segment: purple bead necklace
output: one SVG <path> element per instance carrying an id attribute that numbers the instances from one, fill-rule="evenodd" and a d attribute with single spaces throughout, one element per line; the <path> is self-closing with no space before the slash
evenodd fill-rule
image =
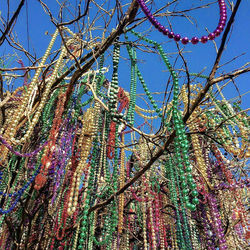
<path id="1" fill-rule="evenodd" d="M 227 189 L 232 189 L 245 188 L 249 188 L 250 186 L 250 178 L 245 179 L 247 180 L 241 180 L 237 182 L 235 181 L 234 183 L 228 184 L 224 183 L 224 182 L 214 186 L 214 189 L 220 190 Z"/>
<path id="2" fill-rule="evenodd" d="M 48 142 L 46 142 L 38 148 L 32 152 L 28 153 L 21 153 L 17 151 L 15 151 L 11 145 L 5 140 L 3 136 L 0 135 L 0 143 L 1 143 L 6 147 L 13 153 L 18 156 L 23 157 L 31 157 L 39 153 L 44 147 L 45 146 L 46 146 Z"/>
<path id="3" fill-rule="evenodd" d="M 189 43 L 190 41 L 192 44 L 196 44 L 199 42 L 205 43 L 209 40 L 214 40 L 215 38 L 216 37 L 220 35 L 224 28 L 226 23 L 227 17 L 225 1 L 223 0 L 218 0 L 218 2 L 220 10 L 220 19 L 217 28 L 211 33 L 207 36 L 202 36 L 199 40 L 199 38 L 195 36 L 191 40 L 187 37 L 182 38 L 180 34 L 176 34 L 172 31 L 170 31 L 157 21 L 155 17 L 152 14 L 146 5 L 144 0 L 137 0 L 137 1 L 145 14 L 149 20 L 155 27 L 157 29 L 165 35 L 167 35 L 171 40 L 172 38 L 176 41 L 181 41 L 184 45 Z"/>
<path id="4" fill-rule="evenodd" d="M 212 194 L 208 194 L 208 201 L 210 208 L 210 215 L 212 219 L 213 223 L 212 225 L 215 233 L 218 238 L 219 242 L 219 248 L 220 250 L 224 250 L 228 248 L 226 244 L 226 242 L 223 228 L 222 227 L 222 223 L 220 218 L 220 214 L 217 206 L 217 202 L 215 198 Z"/>

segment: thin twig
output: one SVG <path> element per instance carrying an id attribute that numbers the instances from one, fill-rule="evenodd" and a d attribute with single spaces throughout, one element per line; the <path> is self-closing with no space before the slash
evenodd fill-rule
<path id="1" fill-rule="evenodd" d="M 25 0 L 21 0 L 21 1 L 18 6 L 18 7 L 12 17 L 10 21 L 7 25 L 6 29 L 5 30 L 0 38 L 0 46 L 2 45 L 6 38 L 6 36 L 9 32 L 14 22 L 18 16 L 24 4 Z"/>

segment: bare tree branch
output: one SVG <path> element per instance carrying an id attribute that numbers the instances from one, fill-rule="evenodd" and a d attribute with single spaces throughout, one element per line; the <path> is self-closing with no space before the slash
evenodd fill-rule
<path id="1" fill-rule="evenodd" d="M 13 24 L 13 23 L 17 18 L 24 4 L 25 0 L 21 0 L 21 1 L 18 6 L 18 7 L 12 17 L 10 21 L 10 22 L 7 23 L 7 26 L 4 32 L 2 32 L 2 36 L 0 38 L 0 46 L 1 46 L 6 38 L 6 36 L 10 30 Z"/>

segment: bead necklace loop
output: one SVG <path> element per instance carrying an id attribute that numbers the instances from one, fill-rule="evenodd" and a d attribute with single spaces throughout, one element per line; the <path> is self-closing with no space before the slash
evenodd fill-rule
<path id="1" fill-rule="evenodd" d="M 146 5 L 144 0 L 137 0 L 144 13 L 150 22 L 154 25 L 156 29 L 171 39 L 173 39 L 178 42 L 179 41 L 180 41 L 185 45 L 191 42 L 192 44 L 196 44 L 200 42 L 204 44 L 209 40 L 213 40 L 221 34 L 225 26 L 227 18 L 226 7 L 225 1 L 223 0 L 218 0 L 218 2 L 220 10 L 220 19 L 218 25 L 214 31 L 212 32 L 207 36 L 203 36 L 200 38 L 196 37 L 196 36 L 191 39 L 191 40 L 187 37 L 181 37 L 181 35 L 180 34 L 176 34 L 172 31 L 170 31 L 156 20 L 156 19 L 152 14 Z"/>

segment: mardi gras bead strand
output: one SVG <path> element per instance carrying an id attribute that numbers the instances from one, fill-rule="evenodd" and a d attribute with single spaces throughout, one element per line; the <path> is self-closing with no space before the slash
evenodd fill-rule
<path id="1" fill-rule="evenodd" d="M 125 165 L 124 167 L 125 161 L 125 151 L 124 147 L 122 147 L 120 152 L 120 167 L 119 184 L 121 189 L 124 186 L 125 182 Z M 119 197 L 119 211 L 118 230 L 118 234 L 121 234 L 123 229 L 123 225 L 124 215 L 123 216 L 124 204 L 125 200 L 124 193 L 122 193 Z M 121 137 L 121 143 L 124 144 L 124 134 L 122 134 Z"/>
<path id="2" fill-rule="evenodd" d="M 163 213 L 163 209 L 162 209 L 161 209 L 160 228 L 160 233 L 161 245 L 161 249 L 168 249 L 170 247 L 167 241 L 167 235 L 166 228 L 168 221 L 165 214 Z M 162 208 L 165 206 L 166 202 L 165 195 L 163 195 L 160 191 L 158 194 L 160 206 Z M 163 175 L 165 175 L 165 170 L 162 171 L 164 171 Z"/>
<path id="3" fill-rule="evenodd" d="M 9 197 L 9 198 L 14 197 L 15 197 L 15 199 L 11 206 L 7 209 L 6 210 L 1 208 L 0 209 L 0 214 L 7 214 L 11 212 L 16 206 L 21 197 L 24 193 L 30 186 L 31 184 L 39 173 L 40 171 L 41 166 L 39 164 L 40 160 L 38 160 L 38 163 L 37 163 L 32 175 L 31 176 L 27 183 L 21 187 L 18 191 L 11 193 L 6 193 L 1 191 L 1 195 Z M 17 184 L 18 178 L 19 174 L 18 174 L 13 185 L 13 189 Z M 22 163 L 21 166 L 23 165 Z M 24 163 L 24 160 L 23 161 Z"/>
<path id="4" fill-rule="evenodd" d="M 192 133 L 191 135 L 191 139 L 193 148 L 197 163 L 197 167 L 205 180 L 208 186 L 211 187 L 210 183 L 207 177 L 207 174 L 205 161 L 203 157 L 201 156 L 203 155 L 200 143 L 198 134 Z M 197 119 L 200 109 L 198 108 L 199 109 L 195 109 L 192 114 L 187 123 L 187 125 L 192 132 L 196 131 L 196 124 L 195 122 Z M 188 103 L 188 99 L 187 94 L 185 90 L 185 88 L 183 88 L 182 95 L 185 108 L 187 108 Z M 191 120 L 193 122 L 188 122 Z"/>
<path id="5" fill-rule="evenodd" d="M 55 220 L 55 226 L 53 230 L 55 233 L 56 239 L 61 242 L 65 235 L 65 230 L 67 217 L 68 215 L 66 209 L 66 208 L 62 202 L 59 206 Z M 66 187 L 63 191 L 61 197 L 67 205 L 68 195 L 68 187 Z"/>
<path id="6" fill-rule="evenodd" d="M 49 129 L 47 129 L 52 127 L 54 112 L 53 112 L 55 104 L 56 99 L 57 99 L 60 92 L 59 89 L 55 89 L 57 90 L 53 92 L 50 98 L 47 102 L 42 113 L 41 118 L 43 126 L 42 125 L 41 134 L 46 138 L 49 131 Z"/>
<path id="7" fill-rule="evenodd" d="M 96 200 L 97 196 L 98 189 L 100 184 L 99 182 L 101 174 L 101 166 L 102 166 L 100 161 L 101 157 L 101 155 L 102 154 L 98 153 L 95 158 L 92 158 L 91 163 L 91 168 L 95 168 L 94 178 L 93 185 L 93 190 L 92 188 L 93 193 L 91 196 L 90 205 L 93 206 Z M 97 118 L 95 123 L 95 127 L 96 127 L 95 131 L 97 131 L 96 138 L 99 142 L 100 140 L 100 135 L 98 132 L 99 132 L 102 125 L 102 116 L 98 115 L 100 114 L 100 104 L 96 102 L 95 101 L 94 114 L 95 112 L 94 116 Z"/>
<path id="8" fill-rule="evenodd" d="M 141 83 L 147 96 L 156 112 L 159 117 L 162 117 L 161 109 L 158 108 L 158 106 L 153 98 L 153 97 L 149 91 L 149 90 L 141 73 L 138 68 L 137 66 L 136 68 L 136 72 Z M 140 34 L 132 30 L 131 29 L 131 33 L 141 39 L 148 43 L 160 46 L 159 44 L 154 41 L 144 37 Z"/>
<path id="9" fill-rule="evenodd" d="M 170 63 L 161 45 L 154 41 L 145 37 L 138 33 L 133 30 L 131 30 L 132 35 L 133 34 L 144 41 L 150 43 L 148 44 L 153 44 L 158 51 L 164 62 L 171 74 L 174 73 L 175 73 L 172 68 Z M 157 113 L 158 116 L 160 117 L 164 116 L 162 114 L 162 110 L 158 108 L 157 104 L 156 103 L 148 89 L 144 80 L 137 66 L 137 73 L 138 77 L 142 84 L 145 92 L 154 108 Z M 169 119 L 171 118 L 171 114 L 169 113 L 173 105 L 173 101 L 171 102 L 170 102 L 168 106 L 168 110 L 166 115 L 168 118 Z M 168 123 L 168 121 L 164 121 L 164 124 L 167 125 Z M 175 76 L 175 78 L 178 82 L 178 80 Z M 178 97 L 178 92 L 177 95 Z"/>
<path id="10" fill-rule="evenodd" d="M 119 62 L 120 48 L 119 44 L 115 44 L 114 46 L 113 57 L 113 69 L 112 80 L 109 87 L 109 91 L 108 95 L 110 98 L 108 105 L 109 105 L 109 109 L 111 116 L 114 121 L 117 121 L 116 116 L 115 118 L 116 113 L 117 103 L 118 85 L 118 66 Z"/>
<path id="11" fill-rule="evenodd" d="M 11 109 L 9 114 L 6 118 L 5 122 L 0 130 L 0 134 L 3 134 L 6 129 L 7 128 L 9 127 L 12 121 L 13 114 L 14 110 L 15 112 L 17 111 L 13 108 L 14 109 Z M 18 92 L 22 92 L 24 88 L 22 87 L 18 87 L 18 88 L 14 90 L 14 91 L 11 95 L 9 100 L 11 100 L 11 97 L 13 97 L 13 99 Z M 3 100 L 1 103 L 0 101 L 0 107 L 1 107 L 6 103 L 9 101 L 4 102 Z M 9 93 L 8 91 L 7 93 Z"/>
<path id="12" fill-rule="evenodd" d="M 152 204 L 149 208 L 149 215 L 150 221 L 149 219 L 150 223 L 151 233 L 152 249 L 155 250 L 157 249 L 156 237 L 154 227 L 153 213 Z"/>
<path id="13" fill-rule="evenodd" d="M 121 118 L 124 115 L 120 113 L 117 113 L 118 95 L 119 90 L 118 83 L 118 69 L 120 52 L 120 48 L 119 44 L 115 44 L 114 46 L 113 55 L 113 69 L 112 80 L 109 86 L 108 95 L 110 98 L 109 102 L 108 102 L 110 114 L 112 121 L 109 128 L 110 129 L 107 150 L 107 155 L 109 159 L 113 159 L 114 155 L 114 147 L 113 147 L 115 143 L 115 131 L 117 119 L 117 117 Z"/>
<path id="14" fill-rule="evenodd" d="M 156 112 L 155 110 L 148 109 L 144 109 L 139 106 L 136 105 L 135 107 L 135 111 L 147 113 L 152 114 Z M 162 110 L 161 108 L 160 110 Z"/>
<path id="15" fill-rule="evenodd" d="M 159 208 L 159 200 L 156 193 L 153 191 L 154 187 L 154 183 L 152 181 L 150 193 L 152 194 L 151 203 L 150 208 L 149 206 L 149 211 L 150 221 L 149 219 L 151 230 L 151 238 L 152 246 L 155 250 L 157 246 L 161 244 L 161 239 L 159 236 L 159 221 L 160 217 Z M 149 174 L 149 175 L 153 175 L 151 174 L 154 170 L 153 168 L 151 173 L 151 170 Z"/>
<path id="16" fill-rule="evenodd" d="M 145 120 L 153 120 L 158 118 L 158 116 L 147 116 L 143 114 L 136 110 L 134 111 Z"/>
<path id="17" fill-rule="evenodd" d="M 190 221 L 190 226 L 191 236 L 192 244 L 194 249 L 202 249 L 201 246 L 198 236 L 198 231 L 194 220 L 192 219 L 188 220 Z"/>
<path id="18" fill-rule="evenodd" d="M 96 186 L 95 199 L 96 201 L 96 197 L 102 197 L 102 194 L 104 194 L 103 189 L 104 180 L 103 176 L 104 164 L 103 165 L 104 157 L 104 152 L 103 147 L 102 147 L 98 156 L 98 159 L 95 161 L 98 162 L 98 166 L 96 170 L 95 180 L 96 182 Z M 98 135 L 98 139 L 100 143 L 100 145 L 102 145 L 107 142 L 104 142 L 105 138 L 104 128 L 105 124 L 104 120 L 104 116 L 100 115 L 101 113 L 100 109 L 99 111 L 99 115 L 96 117 L 99 117 L 98 131 L 100 131 Z M 100 196 L 99 194 L 100 192 Z"/>
<path id="19" fill-rule="evenodd" d="M 77 248 L 77 244 L 78 238 L 80 231 L 80 223 L 78 223 L 76 230 L 73 237 L 72 238 L 72 250 L 76 250 Z"/>
<path id="20" fill-rule="evenodd" d="M 45 146 L 46 146 L 48 142 L 46 142 L 41 146 L 39 147 L 35 150 L 29 153 L 21 153 L 17 151 L 15 151 L 11 145 L 0 135 L 0 142 L 13 153 L 18 156 L 21 157 L 31 157 L 35 155 L 41 151 L 44 147 Z"/>
<path id="21" fill-rule="evenodd" d="M 183 160 L 186 167 L 185 169 L 187 173 L 188 181 L 190 187 L 193 192 L 194 197 L 191 203 L 189 201 L 186 196 L 188 192 L 187 186 L 185 182 L 185 173 L 183 170 L 182 158 L 180 157 L 177 158 L 178 162 L 178 166 L 180 169 L 181 179 L 183 183 L 182 186 L 186 202 L 187 207 L 194 210 L 198 200 L 195 198 L 198 194 L 196 190 L 196 186 L 194 183 L 193 178 L 190 172 L 191 172 L 190 163 L 188 159 L 188 143 L 187 138 L 185 134 L 184 125 L 181 119 L 179 118 L 177 105 L 178 105 L 179 86 L 178 81 L 176 74 L 172 68 L 170 63 L 161 45 L 154 41 L 146 38 L 139 34 L 134 31 L 130 31 L 135 35 L 145 41 L 151 44 L 154 44 L 158 50 L 164 62 L 171 74 L 173 78 L 174 89 L 173 98 L 173 116 L 176 133 L 177 138 L 175 140 L 176 150 L 179 149 L 178 156 L 182 151 L 183 155 Z"/>
<path id="22" fill-rule="evenodd" d="M 219 165 L 222 169 L 223 173 L 225 174 L 226 178 L 229 183 L 229 184 L 233 184 L 233 178 L 232 174 L 226 167 L 223 161 L 222 160 L 221 152 L 220 151 L 216 146 L 215 144 L 212 144 L 212 149 L 215 155 L 215 156 L 219 163 Z M 241 222 L 243 227 L 245 227 L 248 225 L 247 216 L 246 210 L 244 205 L 242 204 L 240 192 L 239 194 L 237 190 L 234 190 L 233 193 L 236 200 L 238 209 L 239 209 L 239 213 L 241 214 L 242 218 Z"/>
<path id="23" fill-rule="evenodd" d="M 110 124 L 107 118 L 108 116 L 106 111 L 103 116 L 103 127 L 102 131 L 101 150 L 100 166 L 102 170 L 103 168 L 103 179 L 102 177 L 103 182 L 105 182 L 109 184 L 111 179 L 110 176 L 110 174 L 108 170 L 107 152 L 107 147 L 106 143 L 108 136 L 108 131 L 107 126 Z M 104 190 L 101 192 L 105 193 Z M 108 188 L 109 190 L 109 186 L 108 184 Z"/>
<path id="24" fill-rule="evenodd" d="M 143 87 L 145 92 L 148 97 L 148 98 L 153 106 L 153 107 L 155 110 L 158 116 L 158 117 L 162 117 L 162 113 L 160 108 L 158 108 L 158 106 L 152 96 L 142 76 L 140 71 L 139 70 L 137 66 L 136 70 L 137 68 L 137 74 L 140 81 Z"/>
<path id="25" fill-rule="evenodd" d="M 211 217 L 213 221 L 214 230 L 219 240 L 219 242 L 220 250 L 222 250 L 227 249 L 226 240 L 225 242 L 223 230 L 221 223 L 222 224 L 220 219 L 220 215 L 217 207 L 216 200 L 211 194 L 208 194 L 208 199 L 209 203 L 211 210 L 210 208 Z"/>
<path id="26" fill-rule="evenodd" d="M 177 104 L 178 106 L 178 98 L 179 88 L 178 79 L 169 62 L 166 56 L 164 56 L 163 59 L 171 74 L 173 78 L 173 85 L 174 83 L 173 90 L 173 119 L 176 136 L 174 140 L 175 149 L 175 153 L 177 160 L 178 168 L 180 176 L 182 190 L 187 208 L 191 210 L 195 210 L 195 207 L 199 201 L 195 198 L 198 194 L 196 190 L 196 185 L 194 181 L 193 177 L 191 173 L 192 169 L 190 167 L 190 163 L 188 155 L 188 147 L 189 149 L 187 137 L 185 134 L 184 125 L 182 120 L 179 114 Z M 191 204 L 187 195 L 189 191 L 187 187 L 191 188 L 191 194 L 194 198 L 192 199 Z M 163 48 L 159 47 L 160 54 L 163 54 Z M 184 168 L 185 165 L 185 170 Z M 187 178 L 187 183 L 186 181 Z"/>
<path id="27" fill-rule="evenodd" d="M 90 221 L 92 221 L 92 224 L 90 226 L 90 233 L 88 245 L 88 250 L 92 250 L 93 248 L 93 239 L 95 231 L 96 224 L 97 220 L 97 211 L 93 211 L 95 212 L 91 214 L 90 217 Z"/>
<path id="28" fill-rule="evenodd" d="M 102 72 L 104 64 L 104 55 L 103 53 L 100 57 L 99 64 L 99 72 L 96 77 L 96 91 L 97 95 L 101 96 L 101 91 L 100 93 L 101 86 L 102 86 L 105 79 L 105 77 L 103 73 Z"/>
<path id="29" fill-rule="evenodd" d="M 93 164 L 90 169 L 87 188 L 84 205 L 83 213 L 81 223 L 80 232 L 80 237 L 78 241 L 79 242 L 78 247 L 78 249 L 83 249 L 83 245 L 84 245 L 87 238 L 88 230 L 88 223 L 89 225 L 88 218 L 88 211 L 90 206 L 91 194 L 93 190 L 94 174 L 95 176 Z M 97 154 L 97 153 L 97 142 L 96 138 L 93 144 L 92 157 L 92 161 L 91 159 L 92 163 L 94 158 L 94 162 Z"/>
<path id="30" fill-rule="evenodd" d="M 109 165 L 106 155 L 107 157 L 108 150 L 107 150 L 108 148 L 106 144 L 106 141 L 108 141 L 109 130 L 111 122 L 111 117 L 109 112 L 105 112 L 105 118 L 104 123 L 105 121 L 104 133 L 105 141 L 104 139 L 103 150 L 103 156 L 104 174 L 105 182 L 109 184 L 111 184 L 111 179 L 109 167 Z"/>
<path id="31" fill-rule="evenodd" d="M 115 230 L 116 226 L 118 222 L 118 217 L 117 212 L 116 203 L 114 200 L 112 203 L 111 201 L 110 215 L 107 214 L 105 220 L 104 228 L 102 230 L 102 239 L 101 241 L 97 241 L 95 237 L 93 239 L 95 244 L 98 245 L 107 245 L 107 249 L 111 243 L 111 239 L 112 235 Z M 113 188 L 113 192 L 116 192 L 118 187 L 118 161 L 118 148 L 117 150 L 118 144 L 118 136 L 117 129 L 118 131 L 118 127 L 116 124 L 116 133 L 115 148 L 115 152 L 113 168 L 112 181 Z M 106 235 L 104 235 L 105 233 L 106 231 Z"/>
<path id="32" fill-rule="evenodd" d="M 199 38 L 195 36 L 190 41 L 188 37 L 181 38 L 181 35 L 177 34 L 174 34 L 174 32 L 170 31 L 158 22 L 152 14 L 146 5 L 144 0 L 137 0 L 137 1 L 150 22 L 155 26 L 155 28 L 165 35 L 167 35 L 170 39 L 174 38 L 175 41 L 181 41 L 184 45 L 189 43 L 190 42 L 193 44 L 197 44 L 199 41 L 203 43 L 205 43 L 209 40 L 214 40 L 215 38 L 216 37 L 220 35 L 223 30 L 225 26 L 227 17 L 226 10 L 226 5 L 224 0 L 218 0 L 218 2 L 220 10 L 220 18 L 219 23 L 216 29 L 211 33 L 207 36 L 202 36 L 199 40 Z"/>
<path id="33" fill-rule="evenodd" d="M 28 99 L 30 95 L 33 90 L 35 84 L 37 84 L 38 78 L 42 70 L 42 67 L 39 67 L 36 72 L 30 85 L 28 90 L 24 95 L 22 104 L 18 106 L 18 108 L 14 117 L 9 124 L 9 126 L 6 130 L 4 136 L 5 138 L 9 138 L 13 139 L 12 137 L 14 136 L 16 129 L 16 127 L 19 121 L 25 110 L 26 106 L 28 102 Z M 43 66 L 48 56 L 58 34 L 58 30 L 56 30 L 44 55 L 40 64 L 40 66 Z M 5 147 L 5 149 L 2 149 L 2 155 L 1 160 L 4 161 L 4 160 L 7 156 L 8 151 Z M 26 136 L 25 140 L 26 140 L 28 136 Z"/>
<path id="34" fill-rule="evenodd" d="M 31 134 L 34 128 L 37 123 L 41 113 L 44 107 L 46 101 L 49 95 L 50 90 L 56 78 L 59 67 L 61 64 L 63 60 L 64 56 L 66 52 L 66 48 L 64 46 L 61 51 L 61 53 L 55 66 L 53 73 L 50 78 L 48 83 L 47 83 L 40 102 L 36 112 L 27 131 L 20 140 L 11 139 L 17 144 L 19 144 L 26 141 L 26 140 Z"/>
<path id="35" fill-rule="evenodd" d="M 93 108 L 89 108 L 84 115 L 83 120 L 83 126 L 80 138 L 79 137 L 79 142 L 81 146 L 81 159 L 75 171 L 73 176 L 68 207 L 68 214 L 71 215 L 76 211 L 77 206 L 78 202 L 78 198 L 80 183 L 81 176 L 84 171 L 85 166 L 92 144 L 94 133 L 94 112 Z"/>
<path id="36" fill-rule="evenodd" d="M 147 217 L 147 204 L 145 200 L 146 196 L 145 192 L 146 190 L 145 186 L 143 184 L 142 189 L 142 199 L 143 199 L 142 203 L 142 207 L 143 221 L 143 243 L 144 249 L 148 249 L 147 236 L 147 225 L 146 221 Z"/>
<path id="37" fill-rule="evenodd" d="M 135 112 L 140 116 L 146 120 L 151 120 L 156 119 L 160 116 L 157 116 L 159 115 L 153 116 L 144 115 L 142 112 L 150 114 L 152 114 L 156 112 L 155 110 L 145 109 L 142 108 L 136 105 L 135 108 Z M 159 110 L 162 111 L 162 109 Z"/>
<path id="38" fill-rule="evenodd" d="M 15 118 L 12 122 L 11 127 L 8 129 L 7 130 L 5 134 L 6 137 L 11 138 L 13 137 L 15 132 L 15 128 L 17 125 L 19 121 L 21 116 L 22 116 L 27 104 L 28 104 L 28 100 L 34 87 L 37 83 L 38 82 L 38 78 L 42 70 L 42 67 L 38 67 L 38 68 L 33 78 L 31 84 L 30 82 L 28 90 L 23 97 L 23 102 L 19 107 L 17 111 L 17 116 L 15 116 Z M 52 37 L 52 38 L 48 47 L 43 57 L 39 66 L 43 66 L 48 57 L 54 43 L 58 34 L 58 30 L 56 30 Z"/>
<path id="39" fill-rule="evenodd" d="M 187 217 L 187 213 L 184 206 L 185 203 L 187 198 L 183 194 L 181 191 L 180 183 L 182 183 L 178 175 L 178 173 L 177 169 L 173 168 L 174 175 L 176 180 L 176 187 L 178 188 L 179 192 L 179 197 L 180 211 L 183 223 L 183 225 L 184 231 L 183 229 L 184 234 L 184 238 L 188 249 L 191 249 L 192 247 L 192 245 L 190 239 L 190 227 L 188 223 Z M 197 198 L 193 198 L 196 199 L 197 199 L 196 204 L 200 203 L 199 202 Z M 184 201 L 184 197 L 186 198 Z"/>
<path id="40" fill-rule="evenodd" d="M 137 69 L 136 58 L 136 51 L 130 45 L 126 45 L 127 51 L 129 55 L 131 63 L 131 70 L 130 77 L 131 75 L 130 88 L 130 95 L 129 106 L 127 114 L 127 119 L 129 123 L 134 124 L 134 114 L 136 98 L 136 88 L 137 82 L 136 73 Z M 127 37 L 125 34 L 125 38 L 127 39 Z"/>
<path id="41" fill-rule="evenodd" d="M 74 140 L 75 138 L 75 131 L 77 131 L 78 127 L 77 125 L 75 130 L 74 126 L 70 127 L 66 130 L 62 130 L 61 140 L 61 144 L 57 145 L 61 148 L 58 150 L 56 150 L 55 154 L 55 158 L 59 157 L 58 158 L 57 162 L 53 163 L 57 165 L 51 170 L 54 170 L 55 177 L 55 187 L 60 186 L 64 178 L 68 164 L 71 164 L 72 152 L 71 148 Z M 66 119 L 67 123 L 68 122 L 70 120 Z M 61 160 L 60 158 L 61 155 Z"/>
<path id="42" fill-rule="evenodd" d="M 170 179 L 169 185 L 170 195 L 172 201 L 175 207 L 176 211 L 175 216 L 176 214 L 176 231 L 177 241 L 178 247 L 179 245 L 181 249 L 186 249 L 186 245 L 184 240 L 182 231 L 180 217 L 179 210 L 178 199 L 176 189 L 175 179 L 174 177 L 172 159 L 170 158 L 168 158 L 165 165 L 166 169 L 167 176 L 166 177 Z"/>
<path id="43" fill-rule="evenodd" d="M 55 116 L 51 130 L 48 144 L 45 148 L 45 153 L 42 159 L 42 164 L 41 173 L 37 176 L 35 180 L 35 184 L 34 188 L 39 191 L 45 184 L 47 180 L 48 171 L 51 164 L 52 155 L 56 147 L 56 141 L 59 134 L 60 125 L 61 123 L 61 119 L 64 109 L 64 104 L 66 100 L 66 96 L 63 92 L 59 97 L 56 110 L 55 112 Z"/>
<path id="44" fill-rule="evenodd" d="M 96 135 L 97 130 L 96 126 L 94 124 L 94 119 L 93 114 L 94 114 L 93 110 L 87 109 L 90 110 L 90 114 L 92 114 L 92 119 L 91 117 L 92 124 L 91 135 L 92 140 L 94 140 L 92 154 L 91 165 L 90 171 L 88 179 L 87 191 L 85 193 L 85 205 L 83 210 L 83 214 L 81 222 L 81 230 L 79 242 L 78 249 L 82 249 L 84 244 L 87 237 L 88 225 L 88 211 L 90 207 L 91 195 L 92 190 L 93 192 L 93 188 L 95 173 L 95 163 L 97 155 L 98 138 L 97 137 L 94 139 L 95 133 Z"/>
<path id="45" fill-rule="evenodd" d="M 118 187 L 118 125 L 116 125 L 115 138 L 115 151 L 113 168 L 112 179 L 112 193 L 117 191 Z M 118 218 L 116 201 L 113 201 L 111 205 L 111 220 L 110 237 L 115 230 L 116 226 L 118 222 Z"/>

